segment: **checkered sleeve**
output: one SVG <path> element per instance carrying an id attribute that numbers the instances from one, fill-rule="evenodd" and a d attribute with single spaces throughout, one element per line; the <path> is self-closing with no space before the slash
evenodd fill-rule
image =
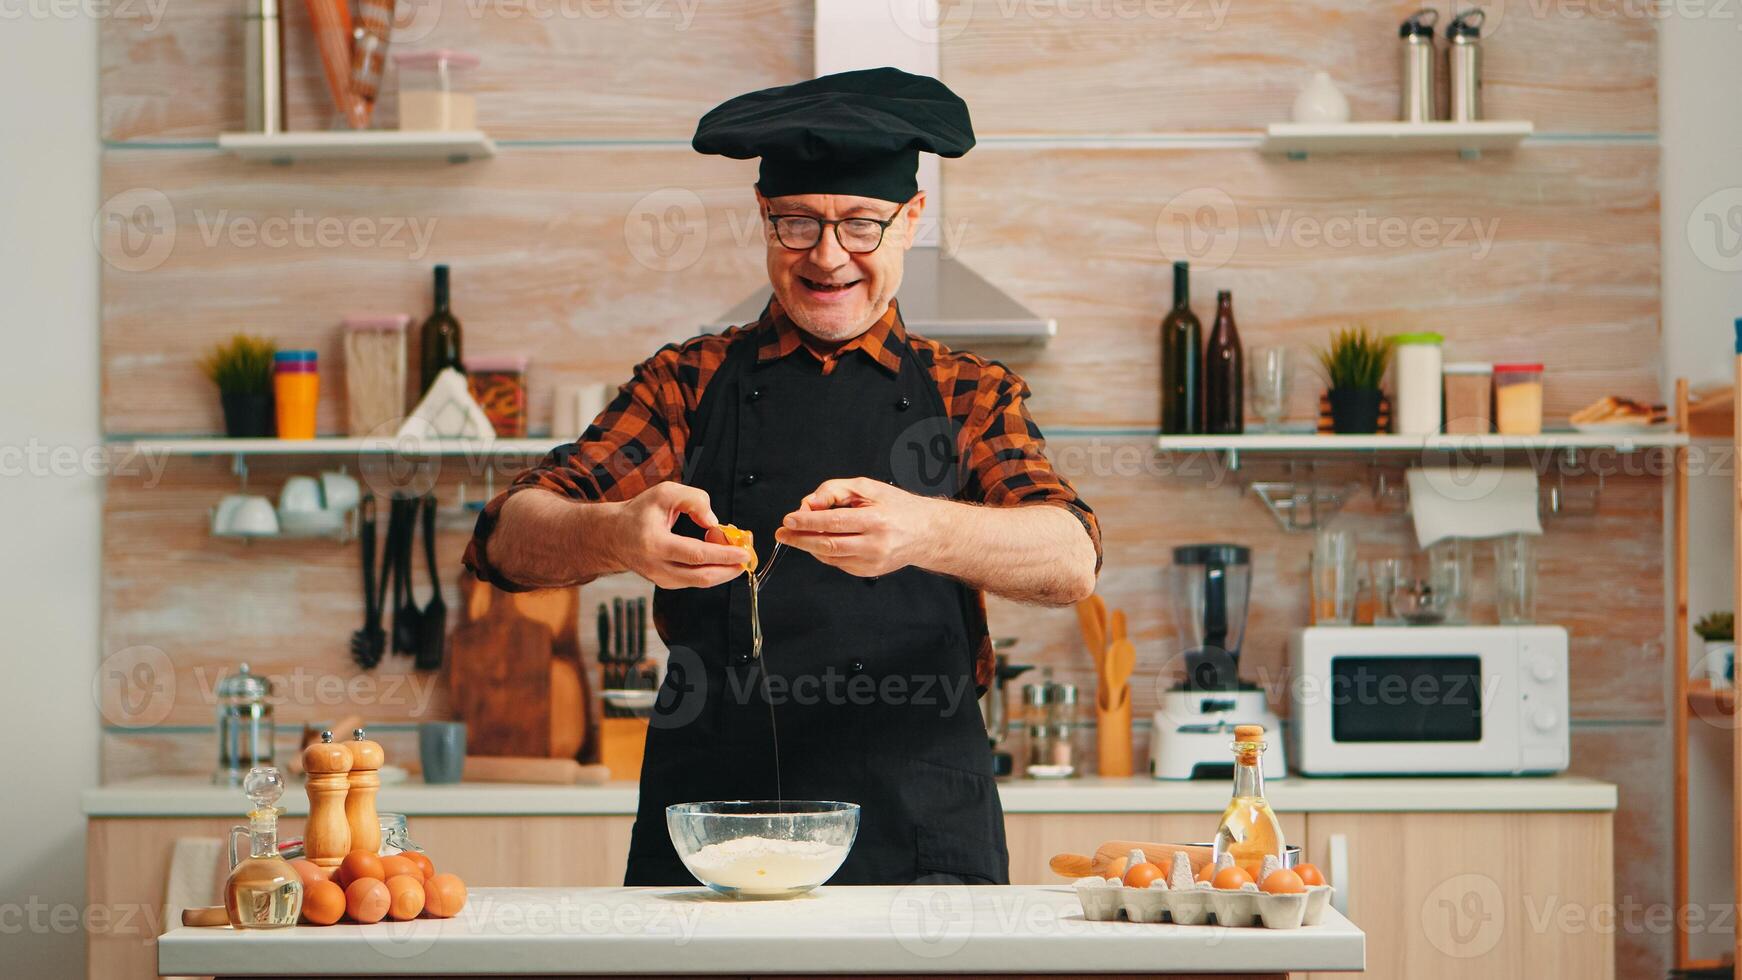
<path id="1" fill-rule="evenodd" d="M 540 463 L 520 474 L 507 489 L 490 501 L 480 515 L 463 561 L 481 580 L 507 591 L 523 591 L 528 588 L 502 575 L 489 560 L 489 541 L 508 497 L 535 487 L 575 500 L 624 501 L 679 474 L 687 435 L 687 413 L 699 394 L 703 366 L 710 377 L 721 356 L 721 344 L 668 345 L 637 367 L 633 377 L 577 441 L 554 448 Z"/>
<path id="2" fill-rule="evenodd" d="M 1068 480 L 1057 471 L 1046 454 L 1044 436 L 1025 408 L 1030 389 L 1020 377 L 995 361 L 966 362 L 953 387 L 952 414 L 962 427 L 961 442 L 965 473 L 964 498 L 995 506 L 1042 504 L 1062 507 L 1082 523 L 1094 546 L 1098 572 L 1103 552 L 1097 517 Z"/>

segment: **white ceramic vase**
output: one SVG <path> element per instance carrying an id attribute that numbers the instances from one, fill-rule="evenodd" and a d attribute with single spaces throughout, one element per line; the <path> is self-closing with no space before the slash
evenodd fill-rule
<path id="1" fill-rule="evenodd" d="M 1295 123 L 1342 123 L 1349 121 L 1350 111 L 1348 101 L 1332 80 L 1327 72 L 1319 71 L 1300 89 L 1293 104 L 1292 117 Z"/>

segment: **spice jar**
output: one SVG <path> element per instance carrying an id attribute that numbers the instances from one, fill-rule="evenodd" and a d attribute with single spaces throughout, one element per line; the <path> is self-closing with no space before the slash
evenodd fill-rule
<path id="1" fill-rule="evenodd" d="M 1488 434 L 1492 429 L 1491 402 L 1492 398 L 1493 366 L 1487 363 L 1469 362 L 1456 362 L 1444 366 L 1445 431 L 1450 434 Z"/>
<path id="2" fill-rule="evenodd" d="M 311 439 L 315 437 L 319 392 L 318 355 L 314 350 L 288 350 L 274 353 L 274 391 L 278 439 Z"/>
<path id="3" fill-rule="evenodd" d="M 463 362 L 471 394 L 488 417 L 497 437 L 517 438 L 526 436 L 526 394 L 525 377 L 527 358 L 523 356 L 502 355 L 464 357 Z"/>
<path id="4" fill-rule="evenodd" d="M 468 71 L 479 64 L 478 56 L 450 50 L 398 52 L 393 56 L 399 72 L 399 129 L 403 131 L 467 131 L 477 129 L 475 97 L 465 80 Z"/>
<path id="5" fill-rule="evenodd" d="M 1501 434 L 1514 435 L 1531 435 L 1541 433 L 1542 423 L 1543 385 L 1542 380 L 1543 364 L 1495 364 L 1493 376 L 1496 430 Z"/>
<path id="6" fill-rule="evenodd" d="M 1395 410 L 1393 414 L 1393 430 L 1399 434 L 1418 435 L 1438 434 L 1441 426 L 1442 335 L 1430 332 L 1396 334 L 1392 339 L 1394 363 L 1393 374 L 1396 390 Z"/>
<path id="7" fill-rule="evenodd" d="M 405 330 L 411 318 L 404 314 L 348 316 L 343 319 L 348 433 L 354 436 L 370 436 L 387 424 L 396 425 L 404 417 L 407 359 Z"/>

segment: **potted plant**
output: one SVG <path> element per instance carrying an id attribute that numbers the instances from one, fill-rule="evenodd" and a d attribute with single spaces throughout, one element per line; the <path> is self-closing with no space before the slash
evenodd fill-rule
<path id="1" fill-rule="evenodd" d="M 1370 434 L 1377 431 L 1382 394 L 1380 385 L 1391 358 L 1391 342 L 1362 327 L 1351 327 L 1338 332 L 1329 346 L 1319 351 L 1317 356 L 1328 386 L 1334 433 L 1342 434 Z"/>
<path id="2" fill-rule="evenodd" d="M 1701 618 L 1693 628 L 1702 641 L 1702 658 L 1707 675 L 1715 689 L 1733 686 L 1734 659 L 1735 650 L 1733 612 L 1712 612 Z"/>
<path id="3" fill-rule="evenodd" d="M 225 421 L 225 434 L 230 437 L 270 437 L 275 431 L 272 393 L 275 347 L 272 341 L 240 334 L 212 349 L 201 362 L 201 370 L 218 388 Z"/>

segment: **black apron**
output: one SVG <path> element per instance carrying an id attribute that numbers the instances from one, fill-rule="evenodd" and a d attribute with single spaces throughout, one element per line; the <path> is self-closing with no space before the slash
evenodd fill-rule
<path id="1" fill-rule="evenodd" d="M 664 813 L 667 804 L 719 800 L 773 800 L 776 792 L 769 700 L 773 701 L 784 799 L 851 801 L 862 806 L 857 839 L 832 883 L 1009 882 L 1003 817 L 975 687 L 968 625 L 975 596 L 956 581 L 911 567 L 877 578 L 856 577 L 788 547 L 759 597 L 765 643 L 761 660 L 752 659 L 748 585 L 744 576 L 714 589 L 655 590 L 655 618 L 672 654 L 647 739 L 625 885 L 694 885 L 670 843 Z M 933 496 L 953 496 L 960 484 L 952 425 L 925 357 L 901 341 L 902 365 L 896 378 L 862 352 L 848 353 L 826 377 L 817 361 L 803 352 L 758 364 L 759 332 L 733 344 L 690 421 L 695 440 L 683 482 L 706 490 L 718 518 L 754 532 L 759 559 L 767 562 L 780 520 L 828 478 L 867 477 Z"/>

